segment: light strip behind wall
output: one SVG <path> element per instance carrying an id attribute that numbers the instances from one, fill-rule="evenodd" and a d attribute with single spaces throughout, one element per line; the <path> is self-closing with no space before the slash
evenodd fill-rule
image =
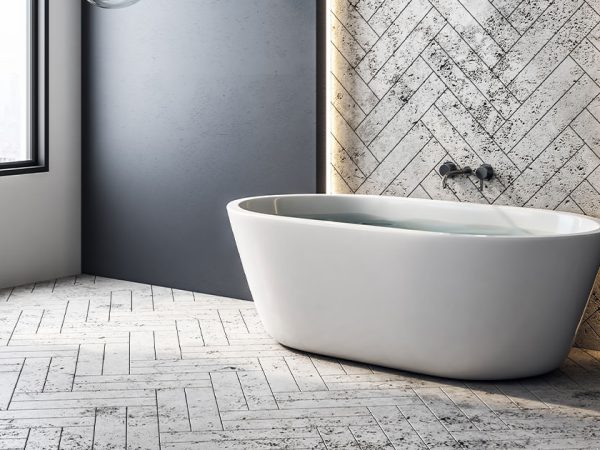
<path id="1" fill-rule="evenodd" d="M 332 92 L 331 89 L 331 58 L 332 54 L 331 47 L 333 45 L 332 38 L 332 32 L 331 28 L 332 24 L 331 17 L 334 0 L 325 0 L 326 8 L 326 25 L 327 29 L 325 33 L 326 38 L 325 43 L 326 48 L 325 53 L 326 63 L 325 67 L 326 75 L 325 79 L 326 107 L 325 119 L 326 123 L 325 158 L 325 193 L 329 194 L 333 193 L 332 172 L 332 141 L 331 126 L 332 128 L 331 99 Z"/>
<path id="2" fill-rule="evenodd" d="M 331 84 L 332 44 L 332 19 L 331 21 L 333 2 L 336 0 L 325 0 L 326 6 L 326 23 L 325 40 L 324 44 L 326 47 L 325 52 L 326 64 L 325 69 L 326 75 L 325 79 L 326 87 L 326 107 L 325 118 L 326 122 L 325 157 L 325 193 L 329 194 L 333 193 L 332 173 L 332 121 L 331 106 L 332 92 Z"/>

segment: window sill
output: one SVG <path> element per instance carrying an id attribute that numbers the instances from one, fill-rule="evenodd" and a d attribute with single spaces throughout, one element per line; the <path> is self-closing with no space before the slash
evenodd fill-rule
<path id="1" fill-rule="evenodd" d="M 10 165 L 4 168 L 0 166 L 0 177 L 5 176 L 16 175 L 37 173 L 48 172 L 49 170 L 48 165 L 26 165 L 22 164 L 20 165 L 16 164 L 14 165 Z"/>

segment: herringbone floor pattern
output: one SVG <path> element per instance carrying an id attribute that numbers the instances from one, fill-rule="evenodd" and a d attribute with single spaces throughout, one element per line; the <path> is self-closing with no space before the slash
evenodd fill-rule
<path id="1" fill-rule="evenodd" d="M 425 377 L 296 352 L 276 344 L 265 334 L 252 303 L 243 301 L 83 275 L 0 291 L 0 448 L 57 449 L 223 449 L 333 449 L 554 448 L 600 448 L 600 353 L 575 349 L 560 370 L 540 378 L 498 383 L 464 383 Z"/>

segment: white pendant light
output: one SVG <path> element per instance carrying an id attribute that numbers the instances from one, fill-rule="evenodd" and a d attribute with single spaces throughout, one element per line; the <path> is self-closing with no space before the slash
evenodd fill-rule
<path id="1" fill-rule="evenodd" d="M 95 6 L 107 9 L 112 9 L 123 8 L 131 5 L 138 2 L 140 0 L 86 0 L 91 4 Z"/>

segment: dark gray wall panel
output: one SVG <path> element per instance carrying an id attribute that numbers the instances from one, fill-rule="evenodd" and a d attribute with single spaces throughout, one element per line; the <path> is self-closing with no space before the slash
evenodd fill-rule
<path id="1" fill-rule="evenodd" d="M 84 59 L 83 270 L 88 273 L 243 298 L 250 298 L 224 208 L 229 200 L 243 196 L 277 193 L 316 192 L 316 1 L 310 0 L 145 0 L 121 11 L 84 7 Z"/>

